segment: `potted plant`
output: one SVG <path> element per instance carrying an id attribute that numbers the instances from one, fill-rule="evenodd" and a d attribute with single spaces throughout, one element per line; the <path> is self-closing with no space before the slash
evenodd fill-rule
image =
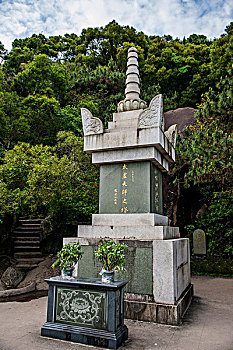
<path id="1" fill-rule="evenodd" d="M 83 252 L 82 250 L 81 252 L 81 246 L 77 243 L 71 243 L 64 245 L 60 251 L 57 254 L 58 259 L 50 266 L 53 268 L 60 262 L 59 266 L 62 273 L 62 276 L 66 278 L 72 277 L 73 272 L 75 264 L 82 258 Z"/>
<path id="2" fill-rule="evenodd" d="M 104 241 L 106 240 L 101 240 L 95 253 L 95 255 L 100 262 L 101 262 L 103 266 L 102 270 L 100 274 L 102 275 L 102 282 L 109 283 L 113 282 L 114 280 L 114 271 L 122 272 L 122 274 L 125 270 L 125 254 L 124 254 L 127 248 L 127 245 L 112 240 Z"/>

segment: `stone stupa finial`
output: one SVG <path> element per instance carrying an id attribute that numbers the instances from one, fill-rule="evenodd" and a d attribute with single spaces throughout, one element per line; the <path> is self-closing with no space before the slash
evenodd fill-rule
<path id="1" fill-rule="evenodd" d="M 119 102 L 118 105 L 118 112 L 121 112 L 133 110 L 144 109 L 147 107 L 146 102 L 140 99 L 140 86 L 139 88 L 140 83 L 139 76 L 138 61 L 138 57 L 137 50 L 135 47 L 131 47 L 128 51 L 127 69 L 126 76 L 126 77 L 125 99 Z"/>

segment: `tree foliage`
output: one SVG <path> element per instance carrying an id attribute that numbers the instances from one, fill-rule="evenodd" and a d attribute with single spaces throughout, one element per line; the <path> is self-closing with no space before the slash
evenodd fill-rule
<path id="1" fill-rule="evenodd" d="M 226 77 L 218 83 L 215 90 L 212 89 L 204 95 L 196 117 L 196 123 L 187 129 L 184 137 L 180 137 L 178 144 L 178 158 L 173 169 L 173 174 L 176 178 L 176 182 L 188 186 L 195 186 L 200 193 L 201 202 L 207 205 L 208 209 L 206 213 L 194 220 L 194 224 L 198 227 L 204 228 L 209 238 L 209 253 L 214 254 L 233 256 L 233 230 L 232 226 L 233 214 L 233 193 L 232 189 L 233 179 L 233 165 L 232 161 L 233 155 L 233 78 L 231 69 Z"/>
<path id="2" fill-rule="evenodd" d="M 98 172 L 91 163 L 89 155 L 84 155 L 82 150 L 83 144 L 74 134 L 62 132 L 58 134 L 58 142 L 54 148 L 47 146 L 38 145 L 32 146 L 27 143 L 21 143 L 17 145 L 11 150 L 5 152 L 4 158 L 0 167 L 0 178 L 1 194 L 0 201 L 1 215 L 8 213 L 17 213 L 25 215 L 52 216 L 58 218 L 60 215 L 67 224 L 78 217 L 82 219 L 88 216 L 97 209 L 97 194 Z"/>

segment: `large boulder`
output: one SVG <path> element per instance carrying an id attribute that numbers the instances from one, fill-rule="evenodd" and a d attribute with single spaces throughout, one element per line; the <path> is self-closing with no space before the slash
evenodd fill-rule
<path id="1" fill-rule="evenodd" d="M 189 107 L 184 107 L 186 108 L 179 108 L 174 110 L 170 110 L 164 113 L 164 124 L 165 122 L 164 129 L 167 130 L 172 125 L 177 124 L 177 131 L 183 133 L 186 128 L 190 125 L 194 124 L 195 120 L 195 114 L 197 110 L 193 108 Z"/>
<path id="2" fill-rule="evenodd" d="M 51 256 L 46 257 L 38 266 L 32 270 L 28 271 L 27 275 L 26 275 L 24 280 L 19 284 L 18 288 L 22 288 L 28 285 L 32 282 L 35 282 L 36 288 L 36 290 L 41 290 L 39 291 L 48 290 L 48 284 L 44 280 L 51 277 L 60 275 L 61 273 L 58 265 L 53 269 L 52 270 L 51 266 L 56 259 L 57 257 L 53 255 L 49 255 Z"/>
<path id="3" fill-rule="evenodd" d="M 18 284 L 23 280 L 24 276 L 24 274 L 19 270 L 13 267 L 8 267 L 3 274 L 1 278 L 1 280 L 6 288 L 8 289 L 17 287 Z"/>
<path id="4" fill-rule="evenodd" d="M 177 190 L 177 186 L 173 184 L 172 180 L 170 175 L 164 173 L 163 178 L 163 196 L 164 214 L 170 218 L 171 222 L 170 221 L 171 226 L 178 226 L 183 227 L 190 219 L 190 213 L 195 211 L 193 207 L 196 202 L 198 202 L 197 198 L 194 199 L 195 194 L 190 192 L 189 188 L 178 193 Z M 179 108 L 174 110 L 170 110 L 164 113 L 164 129 L 167 130 L 172 124 L 177 124 L 177 130 L 183 135 L 186 128 L 189 126 L 194 124 L 196 119 L 195 116 L 197 110 L 191 107 L 187 107 L 183 108 Z M 189 199 L 192 198 L 192 200 Z"/>
<path id="5" fill-rule="evenodd" d="M 1 277 L 8 267 L 11 266 L 11 258 L 9 256 L 4 255 L 0 256 L 0 279 Z"/>

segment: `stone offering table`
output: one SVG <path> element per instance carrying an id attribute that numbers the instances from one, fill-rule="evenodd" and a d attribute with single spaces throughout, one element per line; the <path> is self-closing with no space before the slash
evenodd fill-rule
<path id="1" fill-rule="evenodd" d="M 125 99 L 118 104 L 118 113 L 113 113 L 113 121 L 108 123 L 108 129 L 104 129 L 101 120 L 92 116 L 91 112 L 85 108 L 81 109 L 84 134 L 84 150 L 92 155 L 92 162 L 100 166 L 99 213 L 92 215 L 92 225 L 79 225 L 77 238 L 64 238 L 64 244 L 77 241 L 81 244 L 84 251 L 83 259 L 78 263 L 78 272 L 79 276 L 97 277 L 101 268 L 95 260 L 94 251 L 102 238 L 122 241 L 128 245 L 126 256 L 126 273 L 123 277 L 129 280 L 126 290 L 125 303 L 125 316 L 133 319 L 171 324 L 179 324 L 191 301 L 192 295 L 192 287 L 190 281 L 190 265 L 189 240 L 185 238 L 179 238 L 179 227 L 170 227 L 168 217 L 163 214 L 163 197 L 162 178 L 169 168 L 169 164 L 175 161 L 175 147 L 177 130 L 176 125 L 170 126 L 168 130 L 164 130 L 163 100 L 161 94 L 154 97 L 147 108 L 145 101 L 140 99 L 139 74 L 136 48 L 132 47 L 128 52 L 127 73 L 125 95 Z"/>
<path id="2" fill-rule="evenodd" d="M 48 301 L 47 316 L 47 320 L 42 327 L 41 332 L 42 336 L 75 342 L 107 348 L 116 349 L 122 342 L 128 338 L 128 332 L 127 328 L 124 324 L 124 287 L 128 281 L 116 281 L 110 284 L 102 283 L 100 279 L 86 278 L 76 278 L 68 280 L 60 277 L 54 277 L 46 280 L 49 285 Z"/>

